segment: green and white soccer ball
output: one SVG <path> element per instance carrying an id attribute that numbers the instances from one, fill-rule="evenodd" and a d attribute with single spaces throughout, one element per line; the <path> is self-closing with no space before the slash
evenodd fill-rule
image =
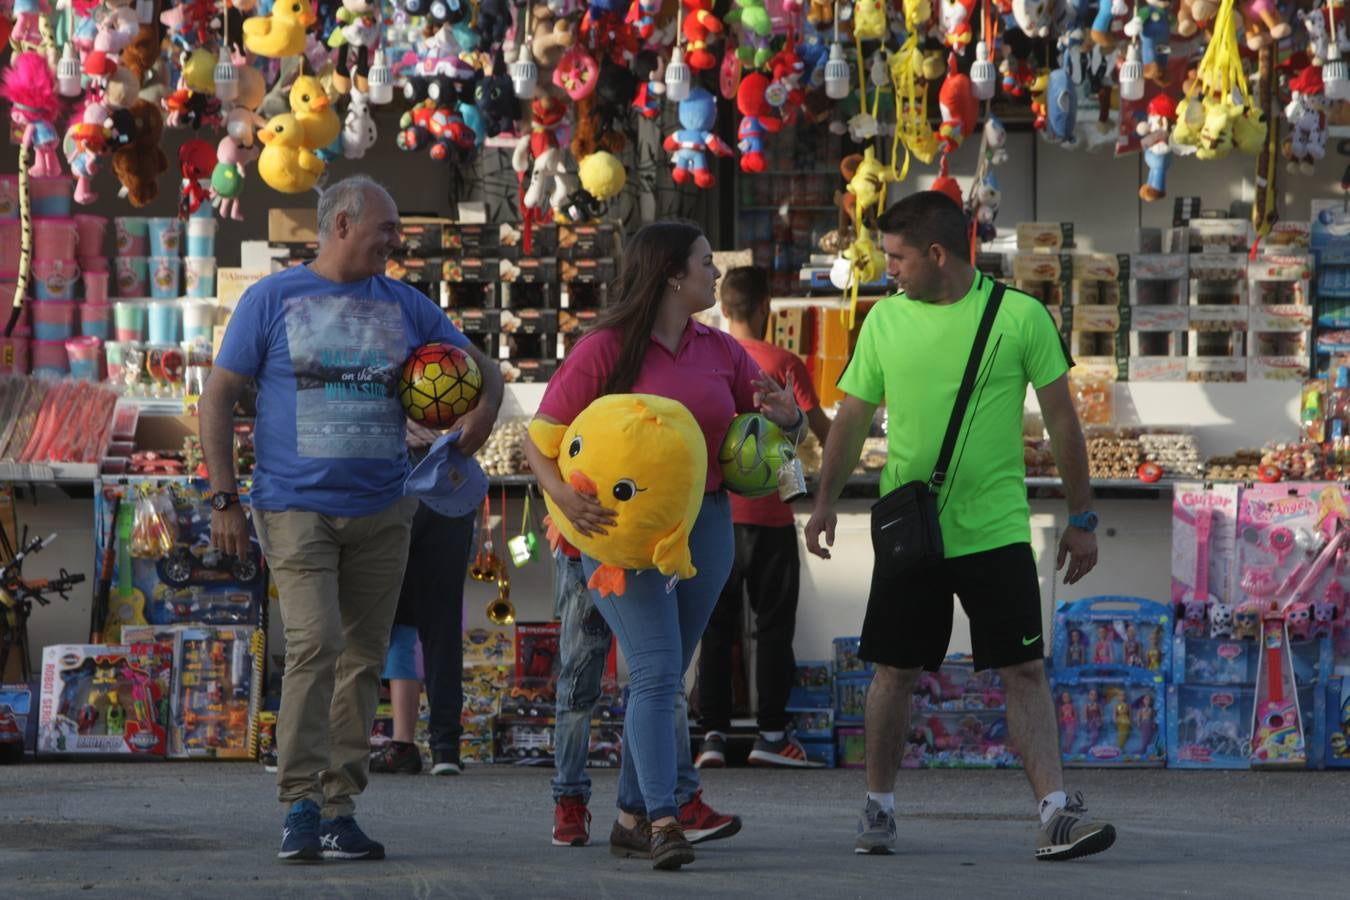
<path id="1" fill-rule="evenodd" d="M 796 457 L 796 448 L 779 427 L 760 413 L 743 413 L 733 419 L 719 450 L 718 459 L 724 483 L 728 490 L 747 498 L 765 497 L 778 491 L 778 470 Z"/>

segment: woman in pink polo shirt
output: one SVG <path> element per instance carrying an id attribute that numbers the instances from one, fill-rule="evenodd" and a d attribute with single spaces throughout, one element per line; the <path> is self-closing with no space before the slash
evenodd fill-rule
<path id="1" fill-rule="evenodd" d="M 649 393 L 677 400 L 688 408 L 701 427 L 709 453 L 704 502 L 689 541 L 697 576 L 670 589 L 669 580 L 654 569 L 629 572 L 624 596 L 593 599 L 615 634 L 628 664 L 631 679 L 618 801 L 619 815 L 611 836 L 611 850 L 624 856 L 648 846 L 654 869 L 673 869 L 693 861 L 694 854 L 679 821 L 675 795 L 677 741 L 689 742 L 688 733 L 675 733 L 676 708 L 685 673 L 731 568 L 734 533 L 716 454 L 732 418 L 739 412 L 760 411 L 784 428 L 799 429 L 805 421 L 791 393 L 764 374 L 734 338 L 691 319 L 691 315 L 714 306 L 719 276 L 708 240 L 696 225 L 671 220 L 646 226 L 628 244 L 614 294 L 619 299 L 576 346 L 549 383 L 537 415 L 546 422 L 568 424 L 598 396 L 614 393 Z M 557 464 L 525 441 L 525 453 L 541 487 L 581 534 L 603 533 L 615 517 L 598 502 L 562 481 Z M 583 566 L 588 579 L 600 563 L 583 555 Z"/>

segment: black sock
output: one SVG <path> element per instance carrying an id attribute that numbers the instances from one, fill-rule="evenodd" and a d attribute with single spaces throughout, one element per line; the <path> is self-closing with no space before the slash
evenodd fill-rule
<path id="1" fill-rule="evenodd" d="M 413 742 L 392 741 L 392 743 L 395 748 L 407 750 L 416 748 L 416 744 Z"/>

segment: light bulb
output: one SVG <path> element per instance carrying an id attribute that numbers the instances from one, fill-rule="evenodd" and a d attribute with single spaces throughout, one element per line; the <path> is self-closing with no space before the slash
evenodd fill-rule
<path id="1" fill-rule="evenodd" d="M 57 79 L 58 93 L 65 97 L 75 97 L 80 95 L 83 91 L 81 64 L 72 42 L 67 42 L 57 68 Z"/>
<path id="2" fill-rule="evenodd" d="M 383 50 L 377 50 L 374 55 L 374 59 L 368 75 L 368 82 L 369 90 L 368 95 L 370 103 L 374 105 L 383 105 L 392 102 L 393 96 L 392 73 L 386 61 Z"/>
<path id="3" fill-rule="evenodd" d="M 689 97 L 691 90 L 691 75 L 689 67 L 684 61 L 683 49 L 677 46 L 673 49 L 670 61 L 666 68 L 665 77 L 665 83 L 667 91 L 667 101 L 674 103 L 681 102 Z"/>
<path id="4" fill-rule="evenodd" d="M 842 46 L 838 43 L 831 44 L 829 59 L 826 64 L 824 78 L 827 98 L 838 100 L 846 98 L 851 90 L 851 83 L 849 66 L 844 57 Z"/>
<path id="5" fill-rule="evenodd" d="M 1126 61 L 1122 64 L 1118 78 L 1120 97 L 1122 101 L 1136 101 L 1142 99 L 1145 89 L 1142 64 L 1139 59 L 1139 49 L 1132 43 L 1128 48 Z"/>
<path id="6" fill-rule="evenodd" d="M 1339 100 L 1350 99 L 1350 73 L 1347 69 L 1347 64 L 1341 57 L 1340 51 L 1336 42 L 1332 41 L 1328 45 L 1326 56 L 1322 70 L 1322 76 L 1325 96 L 1332 100 Z"/>
<path id="7" fill-rule="evenodd" d="M 997 69 L 989 59 L 989 51 L 986 43 L 982 41 L 977 44 L 976 51 L 976 60 L 972 65 L 970 72 L 970 78 L 973 96 L 978 100 L 989 100 L 994 96 L 997 80 Z"/>
<path id="8" fill-rule="evenodd" d="M 218 61 L 213 71 L 216 97 L 224 103 L 231 103 L 237 99 L 239 92 L 239 78 L 237 70 L 230 58 L 227 48 L 222 45 L 219 51 Z"/>
<path id="9" fill-rule="evenodd" d="M 510 74 L 517 99 L 526 100 L 532 99 L 536 92 L 538 73 L 538 68 L 532 57 L 529 47 L 523 42 L 520 47 L 517 61 L 510 65 Z"/>

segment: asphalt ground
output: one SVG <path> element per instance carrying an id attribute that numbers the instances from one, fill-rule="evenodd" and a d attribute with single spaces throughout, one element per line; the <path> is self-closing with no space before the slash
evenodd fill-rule
<path id="1" fill-rule="evenodd" d="M 861 771 L 771 771 L 734 768 L 704 773 L 705 800 L 744 819 L 743 831 L 730 839 L 697 845 L 697 861 L 677 872 L 653 872 L 646 861 L 614 858 L 607 849 L 616 774 L 594 770 L 592 844 L 584 848 L 551 847 L 552 803 L 548 768 L 479 767 L 457 777 L 377 775 L 359 801 L 358 819 L 368 834 L 386 844 L 389 858 L 376 862 L 283 863 L 275 858 L 284 811 L 275 799 L 272 777 L 254 763 L 28 763 L 0 768 L 0 897 L 674 897 L 1166 897 L 1343 897 L 1350 877 L 1350 775 L 1336 772 L 1261 773 L 1146 770 L 1070 771 L 1070 790 L 1082 790 L 1093 816 L 1112 822 L 1119 832 L 1116 847 L 1096 856 L 1061 864 L 1034 861 L 1035 822 L 1031 792 L 1019 771 L 903 771 L 897 789 L 899 853 L 888 857 L 856 856 L 851 845 L 865 790 Z"/>

